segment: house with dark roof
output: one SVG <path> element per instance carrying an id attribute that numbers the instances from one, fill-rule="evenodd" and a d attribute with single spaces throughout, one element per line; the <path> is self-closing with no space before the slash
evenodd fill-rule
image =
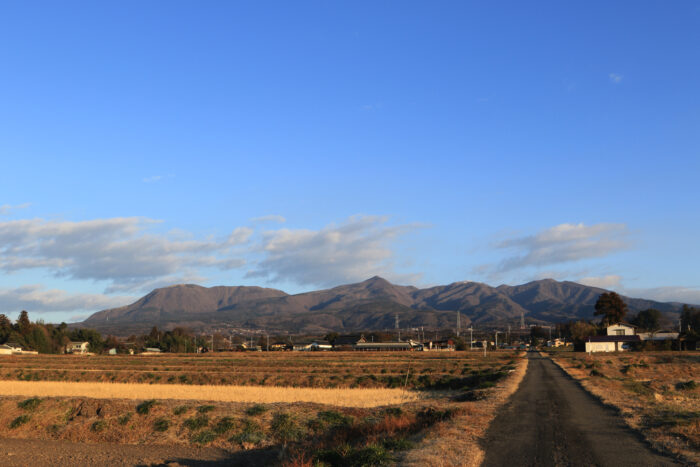
<path id="1" fill-rule="evenodd" d="M 594 352 L 614 352 L 630 350 L 636 344 L 641 342 L 640 336 L 636 334 L 636 326 L 626 323 L 616 323 L 606 327 L 606 335 L 602 336 L 590 336 L 586 339 L 585 346 L 585 351 L 589 353 Z"/>
<path id="2" fill-rule="evenodd" d="M 365 343 L 367 342 L 363 334 L 358 335 L 341 335 L 337 336 L 333 342 L 333 350 L 354 350 L 356 345 L 360 343 Z"/>

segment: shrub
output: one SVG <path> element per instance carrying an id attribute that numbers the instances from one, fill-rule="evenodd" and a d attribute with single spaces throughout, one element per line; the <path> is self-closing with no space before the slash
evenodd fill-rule
<path id="1" fill-rule="evenodd" d="M 91 430 L 94 432 L 100 432 L 104 430 L 107 426 L 106 422 L 102 420 L 99 420 L 94 422 L 91 426 Z"/>
<path id="2" fill-rule="evenodd" d="M 691 381 L 683 382 L 678 382 L 675 386 L 677 390 L 691 390 L 695 389 L 699 386 L 698 385 L 694 380 L 689 380 Z"/>
<path id="3" fill-rule="evenodd" d="M 603 377 L 604 377 L 604 374 L 596 369 L 592 369 L 589 374 L 590 376 Z"/>
<path id="4" fill-rule="evenodd" d="M 9 425 L 9 428 L 12 429 L 16 428 L 26 423 L 31 419 L 28 415 L 21 415 L 12 420 Z"/>
<path id="5" fill-rule="evenodd" d="M 137 413 L 141 415 L 145 415 L 149 413 L 150 409 L 157 403 L 155 400 L 147 400 L 137 405 L 136 410 Z"/>
<path id="6" fill-rule="evenodd" d="M 254 421 L 250 420 L 244 420 L 243 424 L 243 428 L 241 432 L 233 436 L 230 441 L 238 443 L 242 445 L 249 444 L 256 445 L 263 441 L 265 437 L 260 425 Z"/>
<path id="7" fill-rule="evenodd" d="M 193 435 L 191 439 L 193 443 L 202 444 L 207 444 L 215 440 L 217 436 L 214 432 L 208 430 L 204 430 Z"/>
<path id="8" fill-rule="evenodd" d="M 648 385 L 638 381 L 629 381 L 624 383 L 624 387 L 628 390 L 637 394 L 642 395 L 653 395 L 653 390 L 648 387 Z"/>
<path id="9" fill-rule="evenodd" d="M 246 409 L 245 413 L 249 416 L 255 416 L 260 415 L 268 411 L 267 407 L 261 404 L 256 404 Z"/>
<path id="10" fill-rule="evenodd" d="M 383 410 L 383 411 L 386 415 L 393 416 L 398 416 L 402 415 L 403 411 L 400 407 L 390 407 Z"/>
<path id="11" fill-rule="evenodd" d="M 132 416 L 132 412 L 131 414 L 130 412 L 123 415 L 118 418 L 118 423 L 121 425 L 126 425 L 130 420 Z"/>
<path id="12" fill-rule="evenodd" d="M 184 425 L 187 428 L 193 431 L 207 426 L 209 422 L 208 416 L 204 415 L 197 415 L 199 416 L 189 418 L 185 420 Z"/>
<path id="13" fill-rule="evenodd" d="M 399 451 L 408 450 L 413 447 L 413 443 L 405 438 L 397 438 L 395 439 L 387 439 L 383 441 L 383 445 L 385 449 L 395 451 Z"/>
<path id="14" fill-rule="evenodd" d="M 181 415 L 186 412 L 189 408 L 188 406 L 184 405 L 176 407 L 173 410 L 173 414 L 176 415 Z"/>
<path id="15" fill-rule="evenodd" d="M 214 432 L 218 434 L 223 434 L 233 429 L 236 425 L 236 420 L 231 417 L 223 417 L 217 422 L 213 429 Z"/>
<path id="16" fill-rule="evenodd" d="M 198 407 L 197 406 L 197 411 L 202 414 L 204 414 L 212 411 L 216 408 L 215 407 L 214 405 L 202 405 Z"/>
<path id="17" fill-rule="evenodd" d="M 283 412 L 275 415 L 271 423 L 270 429 L 274 437 L 283 444 L 286 444 L 290 442 L 296 441 L 303 435 L 301 428 L 292 415 Z"/>
<path id="18" fill-rule="evenodd" d="M 22 401 L 17 404 L 18 408 L 20 408 L 26 410 L 31 411 L 35 409 L 40 405 L 42 399 L 34 397 L 36 398 L 25 399 L 27 400 Z"/>
<path id="19" fill-rule="evenodd" d="M 347 426 L 352 424 L 353 418 L 340 412 L 336 411 L 328 410 L 330 411 L 323 411 L 319 412 L 317 416 L 319 420 L 329 425 L 334 426 Z"/>
<path id="20" fill-rule="evenodd" d="M 164 418 L 160 418 L 156 420 L 155 419 L 153 426 L 155 431 L 162 432 L 163 432 L 167 431 L 170 425 L 170 421 L 168 419 Z"/>

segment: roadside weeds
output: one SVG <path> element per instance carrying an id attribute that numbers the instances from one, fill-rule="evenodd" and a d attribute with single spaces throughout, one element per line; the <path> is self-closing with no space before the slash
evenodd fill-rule
<path id="1" fill-rule="evenodd" d="M 418 443 L 415 449 L 407 452 L 399 463 L 405 466 L 417 467 L 428 465 L 440 467 L 463 466 L 471 467 L 480 465 L 483 461 L 485 454 L 478 441 L 484 436 L 497 411 L 518 388 L 524 377 L 528 366 L 528 360 L 525 355 L 521 355 L 516 367 L 509 376 L 494 387 L 485 399 L 476 401 L 463 403 L 464 413 L 449 420 L 435 425 Z"/>

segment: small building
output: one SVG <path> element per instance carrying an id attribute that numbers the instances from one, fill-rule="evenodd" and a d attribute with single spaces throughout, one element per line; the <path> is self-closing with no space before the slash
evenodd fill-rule
<path id="1" fill-rule="evenodd" d="M 282 351 L 293 350 L 293 345 L 287 342 L 278 341 L 270 344 L 269 349 L 271 351 Z"/>
<path id="2" fill-rule="evenodd" d="M 409 351 L 422 349 L 421 344 L 410 342 L 359 342 L 354 347 L 354 351 Z"/>
<path id="3" fill-rule="evenodd" d="M 553 348 L 559 347 L 567 345 L 566 344 L 565 340 L 558 338 L 555 339 L 547 341 L 547 347 L 555 347 Z"/>
<path id="4" fill-rule="evenodd" d="M 423 343 L 423 350 L 440 351 L 454 351 L 455 349 L 454 341 L 451 339 L 440 340 L 430 341 Z"/>
<path id="5" fill-rule="evenodd" d="M 87 354 L 88 352 L 89 342 L 86 341 L 82 342 L 74 342 L 70 341 L 66 346 L 65 353 L 70 354 Z"/>
<path id="6" fill-rule="evenodd" d="M 329 351 L 333 349 L 333 347 L 328 340 L 319 340 L 311 343 L 311 347 L 310 350 L 315 351 Z"/>
<path id="7" fill-rule="evenodd" d="M 619 336 L 636 335 L 636 326 L 626 323 L 618 323 L 610 325 L 606 328 L 606 332 L 608 336 Z"/>
<path id="8" fill-rule="evenodd" d="M 631 349 L 633 345 L 641 342 L 639 335 L 608 335 L 606 336 L 593 336 L 589 337 L 585 344 L 585 351 L 589 353 L 594 352 L 609 352 L 626 351 Z"/>
<path id="9" fill-rule="evenodd" d="M 355 346 L 358 344 L 367 342 L 363 334 L 358 335 L 343 335 L 337 336 L 333 342 L 333 350 L 337 350 L 341 351 L 346 350 L 354 350 Z"/>
<path id="10" fill-rule="evenodd" d="M 108 355 L 117 355 L 117 350 L 116 348 L 112 348 L 108 350 Z"/>
<path id="11" fill-rule="evenodd" d="M 161 349 L 159 348 L 146 348 L 144 352 L 141 353 L 141 355 L 156 355 L 161 354 Z"/>
<path id="12" fill-rule="evenodd" d="M 654 341 L 679 340 L 679 334 L 680 333 L 666 330 L 662 330 L 653 332 L 638 333 L 641 340 L 646 341 Z"/>
<path id="13" fill-rule="evenodd" d="M 0 344 L 0 355 L 12 355 L 14 352 L 15 354 L 14 348 L 13 348 L 6 344 L 2 344 L 1 346 Z"/>

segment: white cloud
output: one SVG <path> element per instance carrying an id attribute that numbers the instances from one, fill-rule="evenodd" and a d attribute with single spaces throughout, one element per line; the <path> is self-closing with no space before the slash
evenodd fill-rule
<path id="1" fill-rule="evenodd" d="M 237 246 L 248 241 L 252 231 L 246 228 L 236 229 L 229 237 L 219 240 L 214 239 L 198 240 L 172 234 L 168 235 L 151 233 L 149 229 L 157 222 L 151 219 L 133 217 L 101 219 L 77 222 L 59 221 L 47 221 L 39 219 L 0 222 L 0 269 L 7 272 L 41 268 L 48 270 L 57 276 L 76 279 L 112 282 L 111 290 L 127 290 L 131 284 L 134 290 L 144 288 L 140 285 L 176 276 L 194 275 L 199 267 L 213 267 L 225 270 L 241 266 L 244 262 L 233 249 Z"/>
<path id="2" fill-rule="evenodd" d="M 131 296 L 109 296 L 101 294 L 87 294 L 83 293 L 71 294 L 61 290 L 47 289 L 40 285 L 34 284 L 11 289 L 7 288 L 0 289 L 0 313 L 6 314 L 15 313 L 24 309 L 34 312 L 60 312 L 80 310 L 96 310 L 127 305 L 136 299 Z"/>
<path id="3" fill-rule="evenodd" d="M 605 289 L 615 289 L 620 287 L 621 283 L 622 277 L 618 275 L 605 275 L 607 276 L 593 277 L 584 277 L 576 281 L 581 284 Z"/>
<path id="4" fill-rule="evenodd" d="M 280 215 L 268 215 L 264 216 L 258 217 L 251 219 L 251 222 L 256 223 L 274 222 L 275 223 L 284 223 L 286 222 L 286 218 Z"/>
<path id="5" fill-rule="evenodd" d="M 615 84 L 619 84 L 621 83 L 623 79 L 623 75 L 616 73 L 610 73 L 609 75 L 609 79 L 611 83 Z"/>
<path id="6" fill-rule="evenodd" d="M 13 211 L 16 210 L 25 209 L 31 206 L 31 203 L 25 203 L 18 205 L 14 205 L 6 204 L 0 205 L 0 215 L 5 215 L 9 214 Z"/>
<path id="7" fill-rule="evenodd" d="M 638 298 L 644 298 L 657 301 L 666 302 L 679 302 L 694 305 L 700 305 L 700 287 L 664 286 L 666 287 L 627 289 L 624 291 L 625 295 Z"/>
<path id="8" fill-rule="evenodd" d="M 420 227 L 416 225 L 387 226 L 387 217 L 367 216 L 354 216 L 341 225 L 331 225 L 319 230 L 300 229 L 296 230 L 284 229 L 264 233 L 262 249 L 265 258 L 258 263 L 256 267 L 248 273 L 248 277 L 265 277 L 273 281 L 289 281 L 303 285 L 329 286 L 362 280 L 374 275 L 381 275 L 394 280 L 402 280 L 406 278 L 394 273 L 390 243 L 399 236 Z"/>
<path id="9" fill-rule="evenodd" d="M 570 263 L 586 259 L 603 257 L 629 247 L 626 239 L 627 229 L 624 224 L 602 223 L 588 226 L 581 224 L 561 224 L 544 230 L 534 235 L 510 238 L 495 244 L 495 249 L 512 251 L 511 255 L 505 258 L 497 265 L 483 265 L 477 268 L 481 272 L 489 270 L 496 274 L 527 267 L 539 267 L 556 264 Z"/>

